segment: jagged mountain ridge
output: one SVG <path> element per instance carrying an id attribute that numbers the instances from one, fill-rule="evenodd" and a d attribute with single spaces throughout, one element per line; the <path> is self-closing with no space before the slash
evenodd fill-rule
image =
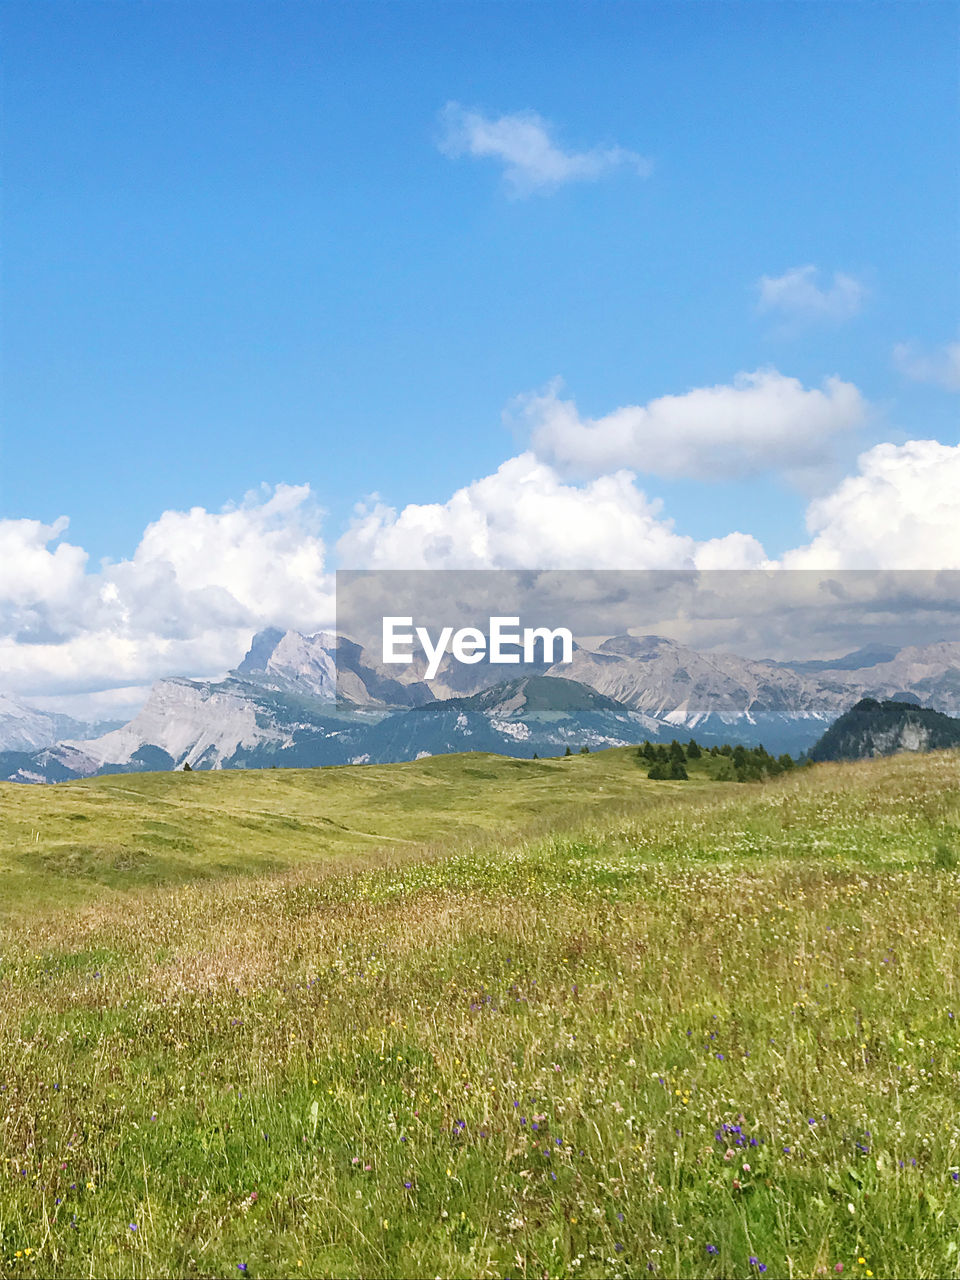
<path id="1" fill-rule="evenodd" d="M 875 648 L 822 664 L 791 664 L 697 651 L 657 636 L 615 636 L 592 650 L 576 648 L 572 664 L 555 664 L 539 673 L 503 681 L 506 668 L 480 665 L 453 670 L 449 661 L 430 686 L 413 675 L 404 682 L 371 660 L 356 642 L 327 632 L 309 636 L 276 630 L 258 633 L 239 667 L 223 681 L 159 680 L 142 710 L 127 725 L 89 741 L 73 736 L 38 750 L 0 754 L 0 776 L 23 781 L 61 780 L 97 772 L 149 768 L 337 764 L 353 760 L 406 758 L 452 750 L 483 749 L 518 755 L 555 753 L 566 745 L 607 745 L 649 737 L 655 741 L 694 734 L 703 742 L 741 741 L 795 753 L 811 746 L 826 726 L 865 696 L 927 703 L 946 713 L 960 711 L 960 644 L 953 642 L 901 649 Z M 460 683 L 469 691 L 448 695 Z"/>
<path id="2" fill-rule="evenodd" d="M 81 721 L 61 713 L 41 711 L 7 694 L 0 693 L 0 751 L 19 751 L 28 752 L 43 749 L 64 738 L 83 739 L 99 736 L 109 729 L 115 727 L 115 722 L 95 722 Z"/>
<path id="3" fill-rule="evenodd" d="M 949 642 L 904 648 L 891 657 L 889 649 L 874 650 L 880 661 L 864 667 L 864 650 L 816 670 L 768 660 L 745 659 L 731 654 L 701 653 L 659 636 L 621 636 L 605 641 L 594 651 L 580 648 L 562 671 L 566 677 L 588 684 L 611 697 L 683 731 L 695 731 L 708 741 L 736 729 L 740 734 L 767 736 L 773 741 L 810 745 L 817 735 L 817 723 L 830 723 L 865 695 L 885 699 L 910 697 L 949 714 L 960 714 L 960 642 Z"/>
<path id="4" fill-rule="evenodd" d="M 353 759 L 357 763 L 384 763 L 458 751 L 490 751 L 507 755 L 554 755 L 585 746 L 592 749 L 633 743 L 659 734 L 661 726 L 651 718 L 630 709 L 584 685 L 560 678 L 532 675 L 498 684 L 468 697 L 442 700 L 382 720 L 362 735 L 363 752 Z"/>
<path id="5" fill-rule="evenodd" d="M 372 719 L 359 710 L 341 710 L 333 698 L 299 694 L 287 689 L 272 689 L 232 676 L 218 683 L 172 678 L 157 682 L 143 708 L 128 724 L 93 741 L 64 741 L 31 756 L 20 753 L 0 757 L 0 775 L 14 781 L 58 781 L 97 773 L 172 768 L 189 764 L 191 768 L 253 767 L 274 764 L 297 766 L 346 763 L 352 748 L 352 734 L 361 731 Z"/>
<path id="6" fill-rule="evenodd" d="M 244 659 L 231 675 L 265 688 L 325 699 L 339 698 L 358 707 L 380 707 L 391 708 L 423 705 L 436 697 L 428 685 L 418 679 L 401 680 L 369 661 L 362 647 L 354 641 L 330 632 L 321 632 L 308 636 L 297 632 L 269 629 L 256 634 Z"/>

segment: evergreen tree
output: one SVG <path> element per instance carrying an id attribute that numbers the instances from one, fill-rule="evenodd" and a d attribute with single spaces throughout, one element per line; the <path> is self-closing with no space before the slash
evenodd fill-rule
<path id="1" fill-rule="evenodd" d="M 685 766 L 683 762 L 675 759 L 671 761 L 669 774 L 670 780 L 688 780 L 688 774 Z"/>
<path id="2" fill-rule="evenodd" d="M 686 755 L 688 759 L 700 759 L 702 755 L 701 749 L 697 742 L 692 737 L 686 748 Z"/>
<path id="3" fill-rule="evenodd" d="M 570 747 L 571 746 L 567 746 L 565 752 L 565 756 L 568 757 L 572 755 L 572 751 Z"/>

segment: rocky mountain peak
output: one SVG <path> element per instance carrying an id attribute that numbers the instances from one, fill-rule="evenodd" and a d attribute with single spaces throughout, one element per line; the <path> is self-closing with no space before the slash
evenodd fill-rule
<path id="1" fill-rule="evenodd" d="M 256 634 L 246 655 L 233 674 L 242 679 L 252 680 L 269 688 L 300 692 L 314 697 L 331 698 L 336 695 L 336 668 L 334 655 L 338 638 L 328 632 L 305 635 L 296 631 L 268 628 Z"/>

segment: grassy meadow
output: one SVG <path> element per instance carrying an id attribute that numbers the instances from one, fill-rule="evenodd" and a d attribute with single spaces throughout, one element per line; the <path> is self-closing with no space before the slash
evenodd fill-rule
<path id="1" fill-rule="evenodd" d="M 0 1273 L 14 1277 L 121 1276 L 539 1277 L 957 1276 L 960 1268 L 960 753 L 798 769 L 764 785 L 712 782 L 710 760 L 691 762 L 691 782 L 651 782 L 632 749 L 537 763 L 464 755 L 382 768 L 110 777 L 51 788 L 0 788 Z"/>
<path id="2" fill-rule="evenodd" d="M 664 790 L 637 783 L 647 771 L 632 747 L 597 754 L 533 761 L 486 755 L 445 756 L 386 766 L 119 774 L 45 787 L 0 783 L 0 915 L 18 915 L 31 904 L 68 903 L 98 902 L 142 888 L 310 866 L 325 873 L 382 865 L 415 852 L 419 858 L 575 825 L 589 815 L 594 817 L 664 796 Z M 691 762 L 691 782 L 702 786 L 722 769 L 724 759 Z"/>

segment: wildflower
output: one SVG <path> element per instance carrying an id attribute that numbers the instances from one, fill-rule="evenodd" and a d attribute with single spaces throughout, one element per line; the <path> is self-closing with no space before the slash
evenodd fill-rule
<path id="1" fill-rule="evenodd" d="M 706 1247 L 707 1254 L 711 1256 L 714 1256 L 719 1252 L 716 1246 L 712 1244 L 708 1244 Z"/>
<path id="2" fill-rule="evenodd" d="M 138 1229 L 138 1225 L 132 1221 L 129 1225 L 129 1230 L 135 1233 Z"/>

